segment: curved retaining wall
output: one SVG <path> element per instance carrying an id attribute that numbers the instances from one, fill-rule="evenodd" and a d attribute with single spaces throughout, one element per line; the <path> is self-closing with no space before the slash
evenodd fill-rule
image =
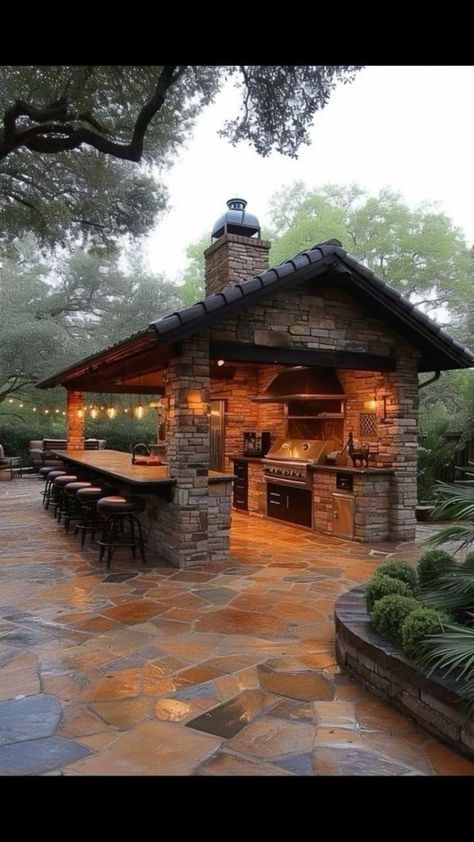
<path id="1" fill-rule="evenodd" d="M 336 655 L 341 666 L 369 690 L 414 720 L 425 729 L 470 758 L 474 758 L 474 719 L 467 720 L 463 704 L 463 699 L 452 680 L 440 677 L 436 672 L 431 677 L 403 655 L 395 646 L 383 640 L 373 631 L 370 618 L 365 605 L 365 585 L 343 594 L 338 600 L 335 607 L 336 639 Z"/>

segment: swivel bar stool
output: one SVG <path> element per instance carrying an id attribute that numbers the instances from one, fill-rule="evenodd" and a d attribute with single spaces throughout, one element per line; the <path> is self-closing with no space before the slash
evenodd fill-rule
<path id="1" fill-rule="evenodd" d="M 144 543 L 141 524 L 135 513 L 145 510 L 145 502 L 139 498 L 126 498 L 116 495 L 100 499 L 97 504 L 97 512 L 106 518 L 101 538 L 98 542 L 100 546 L 100 562 L 107 548 L 107 566 L 109 568 L 114 549 L 121 547 L 131 547 L 134 559 L 136 555 L 136 548 L 139 548 L 143 563 L 145 563 Z"/>

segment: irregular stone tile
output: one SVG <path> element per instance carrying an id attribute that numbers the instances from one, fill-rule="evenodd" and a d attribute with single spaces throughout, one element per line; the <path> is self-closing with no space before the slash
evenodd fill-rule
<path id="1" fill-rule="evenodd" d="M 295 673 L 283 672 L 275 672 L 261 665 L 257 668 L 261 687 L 271 693 L 305 701 L 316 700 L 332 700 L 335 695 L 334 689 L 328 680 L 319 674 L 311 671 L 304 671 Z"/>
<path id="2" fill-rule="evenodd" d="M 217 693 L 215 688 L 212 683 L 208 682 L 200 685 L 192 685 L 184 687 L 178 691 L 173 696 L 173 698 L 184 700 L 193 699 L 199 697 L 217 700 Z"/>
<path id="3" fill-rule="evenodd" d="M 170 722 L 153 721 L 142 723 L 129 731 L 99 753 L 76 763 L 68 770 L 68 774 L 83 775 L 189 775 L 220 746 L 220 739 L 190 729 L 186 729 L 177 724 Z"/>
<path id="4" fill-rule="evenodd" d="M 82 691 L 78 698 L 87 701 L 102 701 L 111 700 L 119 698 L 134 698 L 139 694 L 141 685 L 141 669 L 132 668 L 132 669 L 119 670 L 101 677 L 93 684 Z"/>
<path id="5" fill-rule="evenodd" d="M 143 694 L 147 696 L 156 696 L 166 694 L 174 691 L 176 688 L 175 680 L 163 675 L 160 669 L 156 667 L 153 663 L 149 662 L 145 666 L 143 670 Z"/>
<path id="6" fill-rule="evenodd" d="M 311 751 L 303 754 L 293 756 L 275 761 L 276 765 L 298 776 L 314 776 L 315 773 L 313 767 Z"/>
<path id="7" fill-rule="evenodd" d="M 218 588 L 202 588 L 191 591 L 193 594 L 206 601 L 216 605 L 225 604 L 235 597 L 235 591 L 229 588 L 223 587 Z"/>
<path id="8" fill-rule="evenodd" d="M 68 738 L 80 739 L 80 742 L 84 742 L 82 738 L 102 732 L 105 728 L 104 722 L 89 711 L 85 705 L 74 705 L 70 706 L 65 706 L 62 712 L 61 723 L 57 731 L 57 736 Z"/>
<path id="9" fill-rule="evenodd" d="M 103 610 L 101 613 L 106 616 L 123 623 L 130 624 L 140 623 L 155 616 L 164 610 L 162 606 L 151 600 L 147 599 L 130 601 L 114 607 Z"/>
<path id="10" fill-rule="evenodd" d="M 108 731 L 102 731 L 104 732 L 87 737 L 83 737 L 78 740 L 79 743 L 96 752 L 101 750 L 115 741 L 118 736 L 116 732 Z"/>
<path id="11" fill-rule="evenodd" d="M 62 767 L 90 754 L 89 749 L 73 741 L 56 738 L 46 738 L 44 739 L 36 739 L 0 747 L 0 775 L 6 775 L 17 776 L 42 774 L 48 771 Z"/>
<path id="12" fill-rule="evenodd" d="M 288 628 L 286 622 L 277 618 L 262 614 L 237 610 L 230 608 L 210 613 L 197 621 L 196 628 L 202 632 L 206 631 L 217 632 L 224 634 L 247 634 L 250 632 L 255 632 L 260 633 L 274 631 L 284 631 Z"/>
<path id="13" fill-rule="evenodd" d="M 121 730 L 125 730 L 147 718 L 151 712 L 151 704 L 149 700 L 143 699 L 134 699 L 132 700 L 121 700 L 106 702 L 96 702 L 89 705 L 90 710 L 98 716 L 105 722 Z"/>
<path id="14" fill-rule="evenodd" d="M 411 733 L 421 731 L 414 722 L 389 706 L 377 701 L 372 701 L 368 702 L 362 701 L 356 703 L 356 714 L 359 725 L 363 729 L 393 733 Z"/>
<path id="15" fill-rule="evenodd" d="M 289 720 L 294 721 L 299 721 L 315 723 L 315 715 L 311 703 L 304 703 L 290 699 L 284 699 L 273 706 L 267 713 L 267 715 Z"/>
<path id="16" fill-rule="evenodd" d="M 102 579 L 106 583 L 121 583 L 129 580 L 137 576 L 139 574 L 135 571 L 127 571 L 129 572 L 115 573 L 109 574 Z"/>
<path id="17" fill-rule="evenodd" d="M 433 773 L 433 767 L 429 761 L 425 749 L 428 735 L 420 729 L 419 734 L 412 733 L 408 734 L 392 735 L 380 732 L 359 732 L 363 746 L 392 761 L 409 766 L 418 773 L 430 775 Z"/>
<path id="18" fill-rule="evenodd" d="M 2 667 L 0 685 L 0 699 L 4 699 L 13 698 L 18 695 L 34 695 L 40 692 L 40 684 L 37 658 L 28 654 L 18 655 L 6 666 Z"/>
<path id="19" fill-rule="evenodd" d="M 227 739 L 234 736 L 260 713 L 273 704 L 275 699 L 259 690 L 247 691 L 243 692 L 236 697 L 216 707 L 204 714 L 186 723 L 186 727 L 192 728 L 226 738 Z"/>
<path id="20" fill-rule="evenodd" d="M 174 677 L 174 681 L 176 688 L 178 688 L 193 684 L 200 684 L 207 681 L 210 681 L 224 674 L 223 672 L 203 664 L 201 664 L 196 666 L 188 668 L 181 672 L 177 673 Z"/>
<path id="21" fill-rule="evenodd" d="M 73 673 L 68 674 L 54 675 L 45 675 L 42 679 L 42 692 L 53 695 L 65 701 L 69 701 L 75 697 L 81 690 L 81 686 L 77 681 Z"/>
<path id="22" fill-rule="evenodd" d="M 414 771 L 409 767 L 393 762 L 370 751 L 353 748 L 338 748 L 319 748 L 315 749 L 313 757 L 314 770 L 317 775 L 336 776 L 403 776 Z"/>
<path id="23" fill-rule="evenodd" d="M 196 770 L 195 774 L 200 776 L 287 776 L 291 773 L 275 764 L 249 760 L 223 751 L 210 758 Z"/>
<path id="24" fill-rule="evenodd" d="M 182 635 L 190 631 L 190 624 L 186 622 L 159 617 L 152 621 L 156 628 L 160 636 L 166 637 L 170 636 L 171 637 L 178 635 Z"/>
<path id="25" fill-rule="evenodd" d="M 205 665 L 218 670 L 222 673 L 233 673 L 255 664 L 260 660 L 258 655 L 239 655 L 219 656 L 209 659 L 203 663 L 203 667 Z"/>
<path id="26" fill-rule="evenodd" d="M 92 617 L 88 619 L 80 622 L 79 621 L 78 626 L 82 631 L 93 632 L 101 632 L 119 626 L 118 622 L 115 621 L 110 618 L 100 617 Z"/>
<path id="27" fill-rule="evenodd" d="M 285 756 L 305 753 L 312 750 L 315 727 L 307 723 L 290 723 L 285 720 L 265 716 L 250 723 L 238 734 L 228 742 L 228 747 L 235 751 L 245 755 L 249 755 L 265 759 L 278 759 Z"/>
<path id="28" fill-rule="evenodd" d="M 191 708 L 190 705 L 185 702 L 178 699 L 162 698 L 155 703 L 154 710 L 155 717 L 159 720 L 177 722 L 186 718 L 190 712 Z"/>
<path id="29" fill-rule="evenodd" d="M 60 718 L 61 708 L 57 699 L 52 696 L 38 695 L 16 700 L 0 702 L 0 745 L 51 736 L 55 731 Z"/>
<path id="30" fill-rule="evenodd" d="M 315 714 L 318 727 L 327 728 L 344 728 L 355 729 L 357 725 L 354 702 L 334 700 L 330 702 L 319 701 L 313 702 L 313 707 Z"/>
<path id="31" fill-rule="evenodd" d="M 213 684 L 222 700 L 227 700 L 242 691 L 248 689 L 254 689 L 259 688 L 259 680 L 256 668 L 250 667 L 236 673 L 224 675 L 218 678 L 214 679 Z"/>
<path id="32" fill-rule="evenodd" d="M 474 761 L 467 759 L 452 749 L 436 741 L 432 741 L 424 748 L 424 753 L 430 764 L 437 775 L 466 775 L 470 776 L 474 775 Z"/>

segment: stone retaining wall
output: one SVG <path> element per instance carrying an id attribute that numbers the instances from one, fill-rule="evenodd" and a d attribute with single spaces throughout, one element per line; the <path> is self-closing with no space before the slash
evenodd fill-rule
<path id="1" fill-rule="evenodd" d="M 369 690 L 414 720 L 425 729 L 470 758 L 474 758 L 474 721 L 466 717 L 464 700 L 453 680 L 434 673 L 431 677 L 403 655 L 398 648 L 383 640 L 373 631 L 370 618 L 365 605 L 365 587 L 358 587 L 338 598 L 335 610 L 336 638 L 336 655 L 339 663 Z"/>

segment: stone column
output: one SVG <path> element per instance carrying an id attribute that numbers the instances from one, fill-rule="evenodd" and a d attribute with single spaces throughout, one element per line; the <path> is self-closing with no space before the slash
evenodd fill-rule
<path id="1" fill-rule="evenodd" d="M 67 449 L 70 450 L 84 450 L 84 415 L 82 411 L 84 404 L 83 393 L 79 391 L 72 391 L 67 391 Z"/>
<path id="2" fill-rule="evenodd" d="M 182 568 L 208 559 L 209 456 L 209 336 L 207 332 L 185 340 L 181 343 L 175 357 L 171 358 L 167 371 L 166 383 L 167 411 L 167 451 L 170 475 L 177 480 L 172 501 L 167 507 L 169 523 L 167 528 L 168 558 Z"/>

